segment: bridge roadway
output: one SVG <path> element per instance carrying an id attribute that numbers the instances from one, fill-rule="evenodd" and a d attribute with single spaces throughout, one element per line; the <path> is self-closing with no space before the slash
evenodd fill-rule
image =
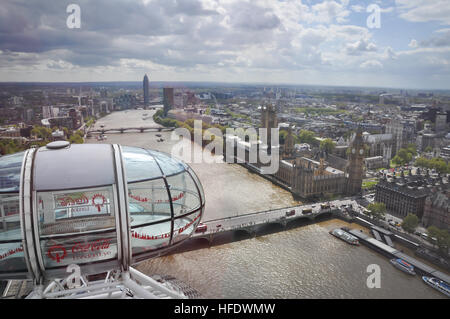
<path id="1" fill-rule="evenodd" d="M 159 131 L 157 132 L 166 131 L 171 131 L 175 129 L 174 127 L 151 126 L 146 126 L 148 127 L 136 127 L 116 128 L 107 128 L 91 130 L 90 129 L 88 133 L 101 133 L 101 134 L 114 132 L 118 132 L 123 133 L 127 131 L 138 131 L 142 132 L 147 131 Z"/>
<path id="2" fill-rule="evenodd" d="M 286 226 L 287 223 L 300 218 L 304 218 L 313 219 L 323 214 L 328 213 L 347 205 L 357 211 L 363 209 L 354 199 L 342 199 L 332 201 L 296 206 L 288 207 L 272 210 L 258 212 L 218 219 L 213 220 L 203 221 L 201 223 L 207 226 L 207 231 L 194 233 L 191 238 L 205 238 L 211 242 L 214 236 L 219 233 L 231 231 L 242 230 L 255 234 L 257 226 L 272 223 Z M 321 204 L 330 204 L 330 209 L 322 209 Z M 287 216 L 286 213 L 290 212 L 295 209 L 295 214 L 291 216 Z M 303 213 L 307 209 L 312 209 L 312 213 Z"/>

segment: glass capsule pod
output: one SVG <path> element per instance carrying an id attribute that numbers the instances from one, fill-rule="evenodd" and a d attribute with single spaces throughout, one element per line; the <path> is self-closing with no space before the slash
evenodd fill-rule
<path id="1" fill-rule="evenodd" d="M 126 270 L 129 266 L 164 253 L 170 248 L 181 243 L 192 235 L 201 220 L 205 205 L 204 193 L 199 179 L 189 166 L 167 154 L 151 150 L 114 144 L 70 144 L 66 142 L 53 142 L 44 147 L 32 148 L 27 151 L 0 157 L 0 279 L 33 279 L 37 281 L 44 279 L 67 277 L 66 268 L 71 264 L 79 265 L 83 274 L 92 274 L 114 269 Z"/>

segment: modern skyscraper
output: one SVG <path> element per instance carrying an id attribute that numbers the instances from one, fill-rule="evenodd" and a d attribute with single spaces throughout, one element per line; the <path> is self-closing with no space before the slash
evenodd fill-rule
<path id="1" fill-rule="evenodd" d="M 174 104 L 174 89 L 172 88 L 163 88 L 163 99 L 164 111 L 164 115 L 167 116 L 169 110 L 173 108 Z"/>
<path id="2" fill-rule="evenodd" d="M 43 119 L 49 118 L 53 117 L 53 106 L 45 105 L 46 106 L 42 106 L 42 109 Z"/>
<path id="3" fill-rule="evenodd" d="M 143 81 L 143 88 L 144 100 L 144 104 L 145 106 L 149 105 L 149 80 L 147 74 L 145 74 Z"/>

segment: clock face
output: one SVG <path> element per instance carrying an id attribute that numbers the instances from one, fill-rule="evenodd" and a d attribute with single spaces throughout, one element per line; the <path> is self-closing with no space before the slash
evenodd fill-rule
<path id="1" fill-rule="evenodd" d="M 353 147 L 352 152 L 354 155 L 355 153 L 355 149 Z"/>
<path id="2" fill-rule="evenodd" d="M 364 151 L 363 149 L 359 149 L 361 150 L 359 151 L 360 155 L 363 155 Z"/>

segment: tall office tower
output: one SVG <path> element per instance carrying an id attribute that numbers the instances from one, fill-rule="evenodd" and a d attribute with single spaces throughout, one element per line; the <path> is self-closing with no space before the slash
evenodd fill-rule
<path id="1" fill-rule="evenodd" d="M 361 192 L 362 186 L 363 173 L 364 161 L 364 156 L 365 152 L 361 126 L 360 128 L 359 126 L 354 140 L 351 146 L 349 158 L 348 172 L 347 189 L 347 194 L 351 195 L 355 195 Z"/>
<path id="2" fill-rule="evenodd" d="M 447 128 L 447 113 L 438 113 L 436 114 L 435 127 L 435 132 L 437 133 L 442 132 L 446 132 Z"/>
<path id="3" fill-rule="evenodd" d="M 143 81 L 143 88 L 144 100 L 144 104 L 145 106 L 149 105 L 149 80 L 147 74 L 145 74 Z"/>
<path id="4" fill-rule="evenodd" d="M 49 118 L 53 117 L 53 106 L 45 105 L 47 106 L 42 106 L 42 109 L 43 119 Z"/>
<path id="5" fill-rule="evenodd" d="M 167 116 L 169 110 L 173 108 L 174 104 L 174 89 L 172 88 L 163 88 L 163 98 L 164 112 L 164 116 Z"/>

